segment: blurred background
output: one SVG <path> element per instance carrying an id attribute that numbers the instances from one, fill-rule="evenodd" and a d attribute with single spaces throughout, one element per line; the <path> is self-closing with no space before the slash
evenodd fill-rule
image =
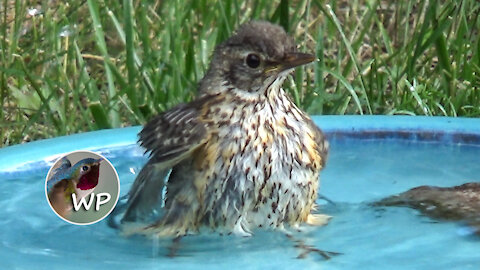
<path id="1" fill-rule="evenodd" d="M 415 0 L 396 1 L 246 0 L 209 1 L 205 0 L 138 1 L 134 0 L 112 1 L 77 0 L 67 1 L 26 1 L 0 0 L 0 135 L 3 147 L 29 141 L 100 129 L 115 128 L 143 124 L 153 116 L 179 103 L 188 101 L 195 97 L 197 83 L 206 71 L 214 46 L 226 39 L 239 25 L 252 19 L 261 19 L 280 24 L 294 37 L 301 51 L 315 53 L 319 59 L 316 63 L 298 69 L 285 85 L 298 105 L 311 114 L 371 114 L 480 117 L 480 2 L 476 0 L 453 1 Z"/>

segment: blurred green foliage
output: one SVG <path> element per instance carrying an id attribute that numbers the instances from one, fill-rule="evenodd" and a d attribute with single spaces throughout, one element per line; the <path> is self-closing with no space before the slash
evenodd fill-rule
<path id="1" fill-rule="evenodd" d="M 294 36 L 302 51 L 315 52 L 319 61 L 295 72 L 286 84 L 296 103 L 312 114 L 396 114 L 462 116 L 480 117 L 480 53 L 479 26 L 480 2 L 473 0 L 458 1 L 420 0 L 394 1 L 246 0 L 209 1 L 205 0 L 139 1 L 25 1 L 0 0 L 0 99 L 2 106 L 0 113 L 0 131 L 3 146 L 39 139 L 93 130 L 143 124 L 154 115 L 179 103 L 191 100 L 196 95 L 196 85 L 207 69 L 210 57 L 215 45 L 227 38 L 240 24 L 253 19 L 267 20 L 280 24 Z"/>

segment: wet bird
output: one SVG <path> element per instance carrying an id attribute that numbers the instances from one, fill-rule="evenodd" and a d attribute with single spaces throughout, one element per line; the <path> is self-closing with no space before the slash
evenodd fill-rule
<path id="1" fill-rule="evenodd" d="M 73 204 L 72 194 L 76 194 L 79 200 L 82 196 L 77 193 L 90 190 L 96 187 L 99 180 L 100 164 L 103 159 L 86 158 L 81 160 L 72 166 L 67 157 L 62 157 L 60 166 L 54 170 L 52 177 L 49 178 L 47 182 L 47 192 L 50 203 L 56 212 L 61 216 L 65 218 L 70 214 Z"/>
<path id="2" fill-rule="evenodd" d="M 298 228 L 301 224 L 324 225 L 328 219 L 326 215 L 313 214 L 319 186 L 319 174 L 327 159 L 328 144 L 322 132 L 305 112 L 300 109 L 282 87 L 283 82 L 295 67 L 309 63 L 316 59 L 314 55 L 298 52 L 294 42 L 281 27 L 267 22 L 254 21 L 242 25 L 234 35 L 216 47 L 209 69 L 199 84 L 197 97 L 192 102 L 179 105 L 159 115 L 147 123 L 139 134 L 139 141 L 150 155 L 150 159 L 139 173 L 128 194 L 126 209 L 121 223 L 126 234 L 137 233 L 150 235 L 179 237 L 206 228 L 222 233 L 232 233 L 244 236 L 252 235 L 252 229 L 260 227 L 275 229 Z"/>
<path id="3" fill-rule="evenodd" d="M 471 182 L 462 185 L 450 187 L 420 186 L 396 195 L 388 197 L 376 203 L 377 206 L 407 206 L 418 210 L 428 216 L 436 219 L 461 221 L 471 226 L 474 233 L 480 235 L 480 183 L 476 182 Z"/>

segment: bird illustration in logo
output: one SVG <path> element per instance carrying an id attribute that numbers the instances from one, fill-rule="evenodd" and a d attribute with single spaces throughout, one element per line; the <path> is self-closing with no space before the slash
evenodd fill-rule
<path id="1" fill-rule="evenodd" d="M 100 165 L 104 158 L 95 159 L 93 158 L 85 158 L 76 163 L 73 166 L 66 156 L 61 159 L 61 165 L 53 171 L 53 175 L 47 182 L 47 192 L 49 201 L 56 212 L 61 216 L 65 218 L 72 212 L 73 202 L 72 194 L 76 195 L 77 199 L 80 199 L 89 194 L 97 185 L 99 181 Z"/>

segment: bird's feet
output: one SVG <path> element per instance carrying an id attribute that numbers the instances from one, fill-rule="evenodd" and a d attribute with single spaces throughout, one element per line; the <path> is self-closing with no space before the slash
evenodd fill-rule
<path id="1" fill-rule="evenodd" d="M 331 216 L 320 214 L 309 214 L 307 217 L 306 223 L 313 226 L 323 226 L 327 224 L 331 218 Z"/>
<path id="2" fill-rule="evenodd" d="M 303 259 L 307 257 L 310 253 L 315 253 L 321 256 L 323 259 L 328 260 L 332 258 L 334 256 L 341 255 L 342 253 L 330 251 L 326 251 L 322 250 L 310 245 L 307 245 L 303 240 L 295 239 L 292 235 L 288 234 L 286 234 L 287 238 L 291 240 L 294 243 L 294 247 L 300 250 L 300 254 L 297 257 L 297 259 Z"/>
<path id="3" fill-rule="evenodd" d="M 167 257 L 172 258 L 176 257 L 178 252 L 180 248 L 180 241 L 182 237 L 183 236 L 178 236 L 173 239 L 171 244 L 168 249 Z"/>

